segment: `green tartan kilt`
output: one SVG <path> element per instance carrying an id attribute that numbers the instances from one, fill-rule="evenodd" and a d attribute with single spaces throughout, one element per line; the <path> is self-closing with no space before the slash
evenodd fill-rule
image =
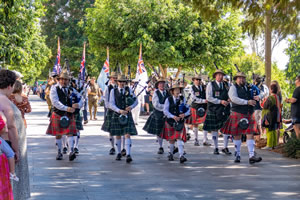
<path id="1" fill-rule="evenodd" d="M 137 135 L 137 129 L 136 129 L 132 115 L 132 112 L 128 113 L 128 121 L 127 125 L 121 125 L 119 122 L 119 118 L 120 114 L 115 112 L 113 112 L 110 125 L 110 132 L 111 136 L 122 136 L 126 134 L 133 135 Z"/>
<path id="2" fill-rule="evenodd" d="M 106 132 L 110 132 L 111 121 L 113 113 L 113 111 L 109 109 L 108 108 L 107 113 L 105 117 L 104 122 L 101 129 L 102 130 Z"/>
<path id="3" fill-rule="evenodd" d="M 221 128 L 222 128 L 228 117 L 228 116 L 223 119 L 224 120 L 219 120 L 218 121 L 216 112 L 213 112 L 209 110 L 207 112 L 206 118 L 204 122 L 203 130 L 210 132 L 211 131 L 217 131 Z"/>
<path id="4" fill-rule="evenodd" d="M 83 123 L 82 125 L 83 121 L 82 112 L 81 110 L 79 113 L 74 114 L 74 116 L 76 123 L 76 129 L 80 130 L 84 130 L 83 127 Z"/>
<path id="5" fill-rule="evenodd" d="M 165 118 L 159 118 L 159 119 L 155 117 L 154 113 L 152 113 L 146 122 L 143 128 L 143 130 L 144 130 L 150 134 L 151 134 L 155 135 L 160 136 L 163 130 L 165 122 Z"/>

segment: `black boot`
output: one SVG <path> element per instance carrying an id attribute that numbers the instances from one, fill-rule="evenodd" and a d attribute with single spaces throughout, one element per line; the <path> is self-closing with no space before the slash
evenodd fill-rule
<path id="1" fill-rule="evenodd" d="M 164 151 L 163 147 L 160 147 L 157 153 L 158 154 L 163 154 L 164 152 Z"/>

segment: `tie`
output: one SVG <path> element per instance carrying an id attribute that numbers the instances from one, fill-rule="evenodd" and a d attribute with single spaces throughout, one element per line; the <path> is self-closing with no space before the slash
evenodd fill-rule
<path id="1" fill-rule="evenodd" d="M 124 89 L 122 87 L 121 92 L 122 96 L 123 95 L 123 91 Z"/>
<path id="2" fill-rule="evenodd" d="M 223 90 L 223 85 L 224 84 L 220 83 L 220 89 Z"/>
<path id="3" fill-rule="evenodd" d="M 64 95 L 68 95 L 67 88 L 65 87 L 63 87 L 63 92 L 66 94 Z"/>

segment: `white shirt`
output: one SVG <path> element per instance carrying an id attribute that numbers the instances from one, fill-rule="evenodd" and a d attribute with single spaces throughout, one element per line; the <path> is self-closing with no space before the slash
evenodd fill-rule
<path id="1" fill-rule="evenodd" d="M 165 102 L 163 111 L 165 116 L 167 116 L 167 118 L 172 118 L 175 116 L 169 112 L 169 107 L 170 103 L 169 102 L 169 98 L 167 98 Z M 183 114 L 186 116 L 190 115 L 190 109 L 187 109 L 189 110 L 185 113 Z M 173 100 L 176 104 L 176 99 L 173 95 L 172 98 L 173 96 Z M 188 106 L 186 103 L 186 99 L 184 97 L 184 103 Z M 176 98 L 179 99 L 179 98 L 180 97 Z"/>
<path id="2" fill-rule="evenodd" d="M 212 103 L 215 104 L 220 104 L 221 102 L 222 101 L 218 99 L 213 97 L 213 91 L 212 82 L 209 82 L 206 88 L 206 95 L 207 101 Z M 220 87 L 219 85 L 221 84 L 217 81 L 215 81 L 218 85 Z M 224 84 L 223 85 L 224 87 Z"/>
<path id="3" fill-rule="evenodd" d="M 62 88 L 62 86 L 58 83 L 56 84 L 51 87 L 50 94 L 50 98 L 53 106 L 58 109 L 62 111 L 67 111 L 68 106 L 63 105 L 59 100 L 59 98 L 57 92 L 57 85 L 61 90 Z M 81 108 L 83 106 L 83 102 L 81 97 L 79 93 L 78 93 L 74 88 L 72 92 L 75 93 L 80 100 L 78 104 L 79 104 L 79 108 Z"/>
<path id="4" fill-rule="evenodd" d="M 112 89 L 114 90 L 111 90 L 110 95 L 109 104 L 109 108 L 118 113 L 120 113 L 120 110 L 122 110 L 118 108 L 115 103 L 115 98 L 114 91 L 116 90 Z M 135 101 L 133 104 L 133 105 L 130 106 L 131 108 L 132 109 L 136 107 L 138 103 L 137 97 Z M 136 96 L 131 89 L 130 87 L 129 90 L 130 94 L 134 97 L 136 97 Z M 125 92 L 125 88 L 122 88 L 123 90 L 123 95 Z M 121 88 L 120 88 L 118 87 L 119 92 L 121 92 Z"/>
<path id="5" fill-rule="evenodd" d="M 195 96 L 197 96 L 192 88 L 191 97 L 193 103 L 201 104 L 206 103 L 206 99 L 202 99 Z M 203 90 L 202 86 L 201 85 L 199 86 L 193 85 L 202 92 Z"/>
<path id="6" fill-rule="evenodd" d="M 107 86 L 104 91 L 104 100 L 105 108 L 109 108 L 109 101 L 110 97 L 109 90 L 109 86 L 112 85 L 114 89 L 114 86 L 116 85 L 111 84 Z"/>
<path id="7" fill-rule="evenodd" d="M 246 105 L 248 104 L 248 100 L 242 99 L 238 97 L 236 86 L 234 84 L 230 87 L 229 91 L 228 95 L 229 95 L 230 100 L 234 103 L 238 105 Z M 246 87 L 245 85 L 244 87 Z"/>
<path id="8" fill-rule="evenodd" d="M 166 92 L 167 91 L 162 91 L 158 89 L 156 90 L 155 91 L 153 95 L 152 102 L 154 108 L 159 111 L 163 112 L 164 108 L 164 104 L 160 104 L 159 102 L 159 98 L 157 94 L 157 90 L 159 92 L 162 94 L 163 98 L 166 94 Z M 165 95 L 163 93 L 165 92 Z"/>

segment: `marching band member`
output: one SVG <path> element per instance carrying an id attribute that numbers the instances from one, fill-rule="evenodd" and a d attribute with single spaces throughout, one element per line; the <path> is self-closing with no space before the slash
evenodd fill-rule
<path id="1" fill-rule="evenodd" d="M 171 96 L 168 97 L 165 102 L 163 112 L 166 117 L 165 125 L 161 137 L 169 141 L 170 146 L 170 150 L 168 158 L 170 162 L 174 160 L 173 156 L 175 140 L 177 140 L 178 147 L 180 159 L 180 164 L 185 162 L 188 160 L 184 156 L 184 142 L 186 142 L 186 130 L 184 124 L 184 119 L 190 115 L 190 109 L 186 107 L 186 100 L 183 95 L 181 96 L 179 95 L 183 93 L 183 87 L 176 83 L 170 88 L 170 92 Z M 182 103 L 185 106 L 182 109 Z"/>
<path id="2" fill-rule="evenodd" d="M 191 115 L 187 121 L 186 123 L 192 125 L 195 138 L 194 146 L 199 146 L 198 135 L 198 125 L 204 122 L 205 120 L 205 113 L 207 109 L 207 104 L 205 88 L 201 83 L 201 79 L 202 79 L 200 75 L 195 75 L 197 76 L 192 77 L 193 85 L 191 89 L 191 97 L 192 101 L 191 108 Z M 203 145 L 206 146 L 210 146 L 207 136 L 207 131 L 204 130 Z"/>
<path id="3" fill-rule="evenodd" d="M 104 99 L 105 115 L 104 122 L 102 126 L 102 130 L 110 133 L 110 135 L 109 139 L 111 144 L 111 148 L 109 152 L 110 155 L 115 155 L 114 138 L 111 134 L 110 131 L 111 120 L 113 112 L 109 107 L 110 94 L 111 92 L 116 86 L 117 73 L 116 72 L 112 72 L 110 76 L 108 76 L 109 80 L 109 85 L 105 88 L 104 95 Z"/>
<path id="4" fill-rule="evenodd" d="M 90 81 L 90 84 L 88 90 L 88 103 L 90 115 L 90 120 L 95 119 L 93 120 L 97 120 L 97 114 L 98 100 L 100 97 L 100 92 L 99 87 L 95 82 L 95 77 L 92 77 Z M 92 115 L 92 110 L 94 107 L 94 112 Z"/>
<path id="5" fill-rule="evenodd" d="M 142 130 L 144 130 L 150 134 L 156 135 L 159 146 L 158 154 L 162 154 L 164 153 L 163 144 L 163 138 L 162 140 L 161 135 L 165 123 L 163 109 L 164 111 L 164 105 L 165 101 L 169 96 L 168 92 L 165 89 L 165 84 L 166 80 L 164 78 L 160 78 L 155 84 L 156 89 L 154 93 L 152 101 L 153 105 L 153 111 L 149 118 L 148 118 L 146 123 Z"/>
<path id="6" fill-rule="evenodd" d="M 207 85 L 206 92 L 206 96 L 208 103 L 208 109 L 203 129 L 209 133 L 211 130 L 214 143 L 214 154 L 219 154 L 218 145 L 218 132 L 219 130 L 227 119 L 230 113 L 230 109 L 228 93 L 228 85 L 223 80 L 224 72 L 218 69 L 213 73 L 213 77 L 216 80 L 211 82 Z M 228 144 L 229 136 L 224 134 L 223 133 L 224 145 L 224 149 L 221 151 L 227 155 L 231 155 L 228 149 Z"/>
<path id="7" fill-rule="evenodd" d="M 75 109 L 81 108 L 83 104 L 81 100 L 77 103 L 73 104 L 70 98 L 71 93 L 77 94 L 77 98 L 81 99 L 77 91 L 69 87 L 70 77 L 67 70 L 63 70 L 60 74 L 58 78 L 59 81 L 57 85 L 51 87 L 50 96 L 53 107 L 53 112 L 50 119 L 50 123 L 47 130 L 46 134 L 56 136 L 56 141 L 58 149 L 58 153 L 56 159 L 61 160 L 63 159 L 63 155 L 61 151 L 62 149 L 62 141 L 61 139 L 63 135 L 68 135 L 68 142 L 70 149 L 69 160 L 72 161 L 77 157 L 74 151 L 74 139 L 73 137 L 77 135 L 76 122 L 74 116 Z"/>
<path id="8" fill-rule="evenodd" d="M 231 135 L 234 137 L 234 141 L 236 154 L 235 162 L 239 164 L 240 160 L 241 138 L 242 134 L 247 134 L 247 143 L 249 155 L 249 163 L 253 164 L 262 160 L 262 157 L 255 157 L 255 152 L 254 148 L 255 146 L 254 135 L 258 132 L 254 114 L 254 107 L 259 99 L 259 96 L 251 97 L 251 92 L 250 88 L 246 86 L 246 76 L 242 72 L 238 72 L 234 78 L 234 80 L 237 82 L 231 86 L 229 92 L 229 96 L 232 103 L 231 113 L 229 117 L 224 126 L 221 130 L 222 133 Z"/>
<path id="9" fill-rule="evenodd" d="M 128 80 L 125 75 L 119 75 L 117 79 L 118 87 L 111 90 L 109 102 L 110 109 L 114 110 L 113 111 L 110 129 L 111 136 L 116 136 L 117 154 L 116 160 L 121 160 L 122 155 L 121 154 L 121 136 L 125 135 L 126 156 L 127 154 L 126 162 L 129 163 L 132 161 L 131 152 L 131 144 L 132 144 L 130 136 L 133 135 L 137 135 L 137 131 L 134 123 L 131 111 L 138 103 L 137 99 L 135 95 L 131 89 L 127 85 Z M 129 105 L 128 101 L 134 101 L 130 103 L 132 105 Z"/>

